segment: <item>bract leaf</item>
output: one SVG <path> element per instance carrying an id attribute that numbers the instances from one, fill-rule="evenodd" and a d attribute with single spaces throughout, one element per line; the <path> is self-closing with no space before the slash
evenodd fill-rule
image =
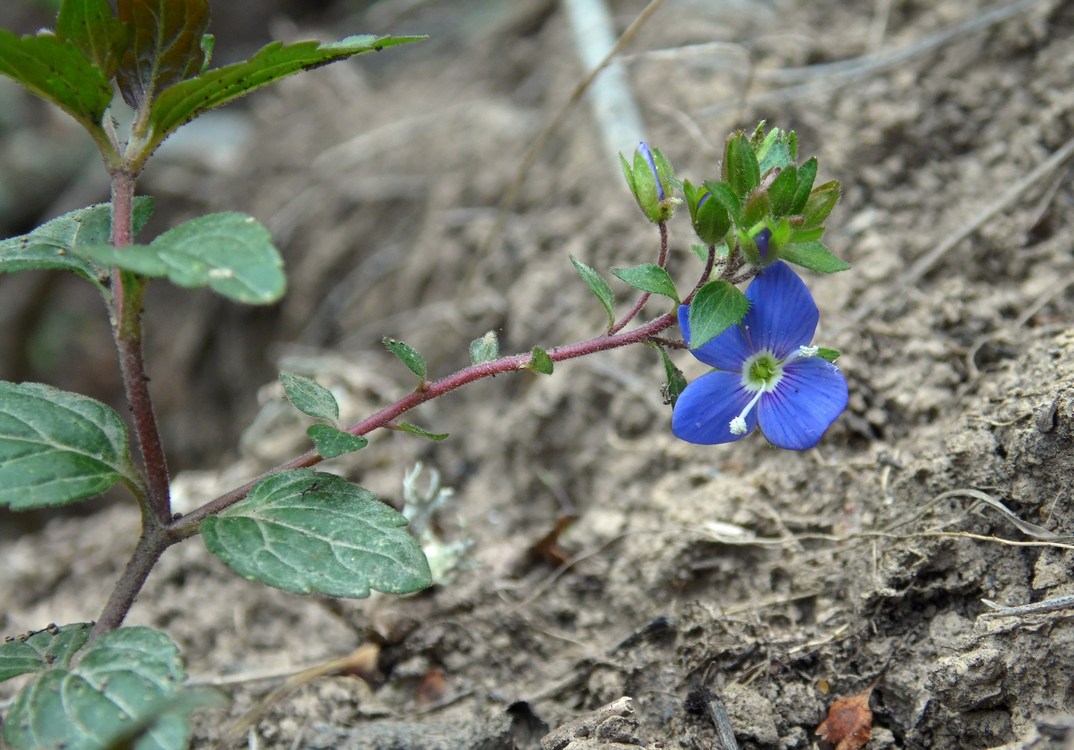
<path id="1" fill-rule="evenodd" d="M 245 500 L 201 522 L 201 535 L 210 551 L 243 577 L 296 593 L 317 593 L 340 597 L 365 598 L 372 589 L 395 594 L 414 593 L 432 584 L 427 561 L 418 542 L 406 532 L 404 516 L 375 498 L 372 493 L 335 475 L 304 469 L 273 474 L 255 485 Z"/>
<path id="2" fill-rule="evenodd" d="M 170 87 L 156 98 L 150 114 L 147 155 L 176 129 L 208 110 L 226 103 L 289 75 L 361 54 L 424 39 L 420 36 L 393 37 L 389 36 L 355 35 L 333 43 L 306 41 L 286 45 L 276 41 L 264 47 L 248 60 L 214 69 Z"/>
<path id="3" fill-rule="evenodd" d="M 163 277 L 180 286 L 189 288 L 206 287 L 232 300 L 250 304 L 269 304 L 283 297 L 286 284 L 282 258 L 273 244 L 269 230 L 254 218 L 238 212 L 227 212 L 206 215 L 186 222 L 163 233 L 148 245 L 133 245 L 119 249 L 106 245 L 78 248 L 79 252 L 98 263 L 117 267 L 148 277 Z"/>
<path id="4" fill-rule="evenodd" d="M 198 73 L 202 67 L 205 55 L 201 41 L 209 22 L 209 8 L 207 0 L 118 0 L 118 19 L 131 29 L 132 34 L 129 46 L 122 58 L 116 76 L 120 91 L 125 101 L 136 110 L 151 102 L 165 89 Z"/>
<path id="5" fill-rule="evenodd" d="M 782 217 L 790 214 L 794 201 L 798 179 L 796 166 L 785 166 L 769 187 L 768 192 L 773 217 Z"/>
<path id="6" fill-rule="evenodd" d="M 71 43 L 110 80 L 117 70 L 121 58 L 131 37 L 130 28 L 116 18 L 107 0 L 66 0 L 61 4 L 57 21 L 56 35 L 60 39 Z"/>
<path id="7" fill-rule="evenodd" d="M 339 410 L 338 403 L 330 391 L 309 378 L 286 371 L 280 371 L 279 377 L 284 389 L 286 398 L 298 409 L 309 416 L 334 422 L 339 419 Z"/>
<path id="8" fill-rule="evenodd" d="M 0 74 L 9 76 L 35 95 L 54 103 L 77 120 L 99 142 L 108 141 L 100 123 L 112 99 L 112 89 L 108 79 L 77 47 L 48 32 L 20 37 L 0 28 Z"/>
<path id="9" fill-rule="evenodd" d="M 713 198 L 725 209 L 734 224 L 741 224 L 742 203 L 739 197 L 731 186 L 726 183 L 717 181 L 704 182 L 704 187 L 711 193 Z"/>
<path id="10" fill-rule="evenodd" d="M 757 157 L 748 137 L 743 132 L 738 132 L 727 140 L 722 167 L 722 181 L 731 186 L 739 198 L 744 198 L 759 185 L 760 177 L 760 170 Z"/>
<path id="11" fill-rule="evenodd" d="M 687 385 L 687 381 L 682 372 L 672 361 L 666 352 L 662 347 L 656 346 L 660 354 L 665 370 L 666 378 L 666 382 L 663 390 L 665 398 L 665 404 L 673 406 L 676 403 L 677 399 Z"/>
<path id="12" fill-rule="evenodd" d="M 717 336 L 729 327 L 738 323 L 749 309 L 749 302 L 744 293 L 726 280 L 715 280 L 704 285 L 696 294 L 689 308 L 689 322 L 691 339 L 688 343 L 691 348 L 698 348 Z"/>
<path id="13" fill-rule="evenodd" d="M 798 181 L 793 201 L 789 211 L 792 214 L 800 214 L 804 209 L 812 189 L 818 169 L 818 161 L 815 156 L 803 163 L 798 169 Z"/>
<path id="14" fill-rule="evenodd" d="M 633 267 L 613 268 L 612 272 L 617 278 L 642 291 L 658 294 L 671 298 L 677 304 L 679 300 L 674 283 L 665 269 L 655 264 L 645 263 Z"/>
<path id="15" fill-rule="evenodd" d="M 469 348 L 471 363 L 475 365 L 496 360 L 499 356 L 499 344 L 497 335 L 495 331 L 491 330 L 481 337 L 476 339 L 470 343 Z"/>
<path id="16" fill-rule="evenodd" d="M 833 254 L 822 242 L 793 242 L 785 246 L 781 251 L 780 255 L 782 259 L 820 273 L 828 274 L 850 269 L 850 265 Z"/>
<path id="17" fill-rule="evenodd" d="M 38 227 L 28 234 L 0 241 L 0 273 L 14 273 L 31 270 L 65 270 L 70 271 L 91 282 L 109 299 L 110 293 L 104 282 L 108 279 L 108 269 L 78 254 L 78 250 L 84 247 L 109 243 L 111 233 L 111 205 L 106 203 L 92 206 L 67 213 Z M 133 215 L 133 228 L 135 233 L 141 230 L 152 212 L 153 202 L 150 197 L 141 196 L 134 198 Z"/>
<path id="18" fill-rule="evenodd" d="M 362 449 L 368 445 L 368 440 L 363 437 L 354 435 L 330 425 L 322 424 L 313 424 L 307 430 L 307 434 L 314 443 L 318 453 L 322 458 L 327 459 L 333 458 Z"/>
<path id="19" fill-rule="evenodd" d="M 606 281 L 593 268 L 571 256 L 571 261 L 584 282 L 597 298 L 607 313 L 610 327 L 615 324 L 614 309 L 614 295 Z"/>
<path id="20" fill-rule="evenodd" d="M 81 650 L 78 665 L 56 664 L 41 672 L 21 690 L 4 723 L 4 739 L 16 750 L 93 750 L 112 746 L 111 739 L 126 735 L 132 725 L 151 721 L 152 725 L 137 742 L 126 746 L 142 750 L 178 750 L 185 747 L 189 736 L 189 726 L 184 711 L 161 711 L 162 704 L 181 694 L 185 673 L 179 658 L 177 646 L 163 633 L 146 627 L 128 627 L 112 631 Z"/>
<path id="21" fill-rule="evenodd" d="M 128 454 L 126 428 L 117 414 L 107 406 L 90 398 L 36 383 L 17 384 L 0 381 L 0 507 L 9 506 L 13 511 L 62 505 L 100 494 L 122 480 L 136 485 L 139 481 Z"/>
<path id="22" fill-rule="evenodd" d="M 74 653 L 86 643 L 93 627 L 92 623 L 76 623 L 61 627 L 51 626 L 43 630 L 15 637 L 0 644 L 0 682 L 25 673 L 41 671 L 53 667 L 67 667 Z"/>
<path id="23" fill-rule="evenodd" d="M 427 374 L 427 364 L 423 356 L 412 347 L 401 341 L 387 337 L 381 340 L 385 347 L 403 362 L 415 375 L 424 380 Z"/>
<path id="24" fill-rule="evenodd" d="M 554 362 L 548 352 L 540 347 L 534 346 L 531 352 L 532 358 L 525 368 L 539 374 L 552 375 L 554 368 Z"/>

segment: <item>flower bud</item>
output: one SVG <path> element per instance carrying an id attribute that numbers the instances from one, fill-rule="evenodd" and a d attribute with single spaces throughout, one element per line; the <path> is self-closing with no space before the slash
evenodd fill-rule
<path id="1" fill-rule="evenodd" d="M 632 165 L 620 154 L 620 160 L 626 180 L 640 207 L 650 221 L 660 223 L 667 221 L 672 215 L 676 201 L 671 195 L 673 182 L 673 171 L 670 164 L 658 149 L 651 149 L 645 142 L 641 142 L 635 153 Z"/>

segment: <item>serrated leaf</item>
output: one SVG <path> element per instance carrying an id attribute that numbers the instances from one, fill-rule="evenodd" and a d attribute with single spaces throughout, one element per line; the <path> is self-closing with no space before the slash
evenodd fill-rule
<path id="1" fill-rule="evenodd" d="M 780 255 L 782 259 L 820 273 L 828 274 L 850 269 L 850 265 L 833 254 L 822 242 L 795 242 L 787 245 L 781 250 Z"/>
<path id="2" fill-rule="evenodd" d="M 67 43 L 49 32 L 43 32 L 37 35 L 20 37 L 0 28 L 0 74 L 9 76 L 35 95 L 52 102 L 76 119 L 99 143 L 107 140 L 100 123 L 112 99 L 112 87 L 104 74 L 72 44 Z"/>
<path id="3" fill-rule="evenodd" d="M 492 361 L 499 357 L 499 344 L 497 335 L 495 331 L 491 330 L 482 336 L 472 341 L 469 346 L 469 351 L 471 362 L 474 365 Z"/>
<path id="4" fill-rule="evenodd" d="M 164 90 L 197 74 L 203 66 L 205 52 L 202 47 L 202 37 L 209 24 L 209 8 L 207 0 L 118 0 L 118 18 L 131 29 L 130 44 L 122 58 L 116 77 L 120 91 L 125 101 L 135 110 L 152 101 Z"/>
<path id="5" fill-rule="evenodd" d="M 178 750 L 185 747 L 189 737 L 189 726 L 184 714 L 161 712 L 162 704 L 179 695 L 185 676 L 176 645 L 163 633 L 144 627 L 127 627 L 106 634 L 81 650 L 77 667 L 55 666 L 40 673 L 19 693 L 4 722 L 4 738 L 16 750 L 94 750 L 110 746 L 110 740 L 128 733 L 132 725 L 154 720 L 152 727 L 132 746 L 138 750 Z"/>
<path id="6" fill-rule="evenodd" d="M 591 267 L 571 256 L 570 259 L 584 282 L 597 298 L 606 311 L 609 321 L 609 328 L 615 324 L 614 309 L 614 295 L 606 281 Z"/>
<path id="7" fill-rule="evenodd" d="M 107 406 L 87 397 L 35 383 L 16 384 L 0 381 L 0 505 L 19 510 L 63 505 L 100 494 L 122 480 L 135 485 L 138 481 L 128 455 L 126 428 L 117 414 Z"/>
<path id="8" fill-rule="evenodd" d="M 657 294 L 671 298 L 674 302 L 678 303 L 679 299 L 673 282 L 665 269 L 655 264 L 645 263 L 633 267 L 613 268 L 612 273 L 618 278 L 633 287 L 643 291 Z"/>
<path id="9" fill-rule="evenodd" d="M 689 322 L 691 339 L 688 343 L 691 348 L 699 348 L 731 326 L 737 324 L 749 309 L 749 302 L 744 293 L 726 280 L 716 280 L 708 283 L 698 290 L 689 308 Z"/>
<path id="10" fill-rule="evenodd" d="M 385 347 L 403 362 L 407 367 L 412 372 L 424 381 L 427 374 L 427 364 L 423 356 L 412 347 L 401 341 L 387 337 L 381 340 Z"/>
<path id="11" fill-rule="evenodd" d="M 312 379 L 286 371 L 280 371 L 279 377 L 284 389 L 285 396 L 292 405 L 309 416 L 334 422 L 339 419 L 339 410 L 338 403 L 332 393 Z"/>
<path id="12" fill-rule="evenodd" d="M 281 256 L 275 247 L 268 229 L 254 218 L 236 211 L 206 215 L 186 222 L 163 233 L 148 245 L 133 245 L 119 249 L 106 245 L 78 248 L 79 252 L 97 263 L 113 266 L 148 277 L 163 277 L 180 286 L 188 288 L 208 287 L 221 295 L 236 301 L 251 304 L 270 304 L 280 299 L 284 294 L 286 283 Z"/>
<path id="13" fill-rule="evenodd" d="M 406 532 L 404 516 L 378 500 L 371 492 L 340 477 L 307 469 L 302 469 L 274 474 L 256 484 L 244 500 L 201 523 L 201 535 L 210 551 L 243 577 L 296 593 L 317 593 L 340 597 L 365 598 L 372 589 L 388 593 L 405 594 L 421 590 L 432 584 L 428 564 L 419 543 Z"/>
<path id="14" fill-rule="evenodd" d="M 445 440 L 449 437 L 449 433 L 434 433 L 412 424 L 408 423 L 399 423 L 393 426 L 394 429 L 416 435 L 437 442 Z"/>
<path id="15" fill-rule="evenodd" d="M 109 79 L 114 75 L 130 38 L 130 28 L 116 18 L 107 0 L 65 0 L 60 7 L 56 31 L 57 37 L 72 44 Z"/>
<path id="16" fill-rule="evenodd" d="M 111 235 L 111 205 L 106 203 L 92 206 L 67 213 L 40 226 L 28 234 L 0 241 L 0 273 L 14 273 L 31 270 L 63 270 L 70 271 L 91 282 L 108 298 L 110 292 L 103 282 L 108 279 L 108 269 L 78 254 L 78 250 L 84 247 L 109 243 Z M 141 196 L 134 198 L 133 213 L 133 227 L 135 234 L 143 227 L 153 210 L 153 201 L 150 197 Z"/>
<path id="17" fill-rule="evenodd" d="M 424 39 L 420 36 L 393 37 L 389 36 L 355 35 L 333 43 L 306 41 L 285 45 L 280 42 L 274 42 L 264 47 L 248 60 L 214 69 L 170 87 L 159 95 L 153 104 L 150 116 L 146 154 L 152 152 L 170 133 L 209 109 L 215 108 L 289 75 L 365 53 Z"/>
<path id="18" fill-rule="evenodd" d="M 539 374 L 552 375 L 554 368 L 554 362 L 548 352 L 542 348 L 535 346 L 531 352 L 531 361 L 524 367 L 534 372 Z"/>
<path id="19" fill-rule="evenodd" d="M 40 671 L 53 667 L 65 667 L 69 665 L 72 656 L 86 643 L 92 630 L 93 623 L 78 623 L 58 627 L 52 624 L 46 629 L 15 637 L 8 640 L 0 645 L 0 683 L 21 674 Z"/>
<path id="20" fill-rule="evenodd" d="M 307 434 L 314 443 L 318 454 L 325 459 L 333 458 L 362 449 L 368 445 L 368 440 L 363 437 L 354 435 L 330 425 L 322 424 L 313 424 L 307 430 Z"/>

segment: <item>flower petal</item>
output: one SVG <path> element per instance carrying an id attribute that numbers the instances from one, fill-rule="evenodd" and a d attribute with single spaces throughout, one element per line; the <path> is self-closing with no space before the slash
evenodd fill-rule
<path id="1" fill-rule="evenodd" d="M 765 348 L 781 360 L 800 346 L 810 344 L 819 320 L 819 311 L 807 286 L 784 262 L 777 262 L 763 270 L 751 283 L 746 292 L 751 306 L 741 323 L 751 353 Z"/>
<path id="2" fill-rule="evenodd" d="M 744 336 L 740 326 L 733 325 L 698 349 L 691 349 L 691 353 L 702 362 L 718 369 L 740 373 L 744 362 L 753 352 Z M 678 310 L 679 325 L 685 340 L 689 345 L 690 335 L 688 316 L 689 306 L 681 305 Z"/>
<path id="3" fill-rule="evenodd" d="M 783 376 L 775 390 L 764 395 L 757 407 L 758 417 L 763 434 L 775 446 L 786 449 L 803 450 L 813 447 L 818 443 L 826 430 L 845 409 L 848 402 L 848 390 L 845 378 L 835 365 L 819 357 L 811 357 L 792 361 L 785 366 Z"/>
<path id="4" fill-rule="evenodd" d="M 730 423 L 746 407 L 753 395 L 741 386 L 741 374 L 717 371 L 702 376 L 690 383 L 679 396 L 673 412 L 672 428 L 675 435 L 682 440 L 696 444 L 709 445 L 736 441 L 752 431 L 757 425 L 756 408 L 746 415 L 747 432 L 739 435 L 731 434 Z"/>

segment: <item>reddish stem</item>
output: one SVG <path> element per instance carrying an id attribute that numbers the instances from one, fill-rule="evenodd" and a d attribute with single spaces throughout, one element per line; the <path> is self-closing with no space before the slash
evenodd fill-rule
<path id="1" fill-rule="evenodd" d="M 641 295 L 632 308 L 623 318 L 612 326 L 609 330 L 609 334 L 617 334 L 638 315 L 651 296 L 650 292 L 646 292 Z M 661 246 L 658 258 L 657 265 L 662 268 L 666 265 L 668 254 L 668 235 L 666 222 L 661 222 L 658 224 L 661 240 Z"/>

